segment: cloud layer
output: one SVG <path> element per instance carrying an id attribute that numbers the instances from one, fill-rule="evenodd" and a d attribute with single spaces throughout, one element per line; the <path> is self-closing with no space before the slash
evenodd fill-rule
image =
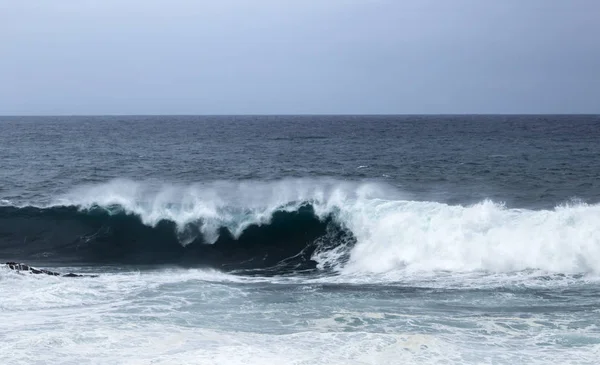
<path id="1" fill-rule="evenodd" d="M 210 1 L 104 0 L 20 1 L 0 0 L 0 114 L 223 114 L 376 113 L 600 113 L 600 21 L 600 3 L 593 0 L 552 1 L 544 0 L 455 0 L 380 0 L 280 1 L 270 0 L 244 1 L 238 0 Z"/>

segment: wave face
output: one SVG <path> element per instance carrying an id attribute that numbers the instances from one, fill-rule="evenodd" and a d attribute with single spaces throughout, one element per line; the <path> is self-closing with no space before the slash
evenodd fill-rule
<path id="1" fill-rule="evenodd" d="M 0 255 L 8 259 L 63 262 L 206 265 L 226 270 L 267 269 L 277 273 L 302 270 L 335 272 L 342 275 L 424 271 L 479 271 L 508 272 L 532 269 L 563 273 L 600 272 L 600 206 L 577 203 L 559 206 L 551 210 L 510 209 L 501 204 L 485 201 L 470 206 L 450 205 L 434 202 L 405 200 L 400 192 L 382 184 L 299 179 L 270 182 L 216 182 L 183 186 L 116 180 L 106 184 L 80 187 L 44 206 L 0 206 Z"/>
<path id="2" fill-rule="evenodd" d="M 152 226 L 144 224 L 140 216 L 128 213 L 119 206 L 104 207 L 96 206 L 85 210 L 75 207 L 62 207 L 42 208 L 28 207 L 18 208 L 6 207 L 0 208 L 0 224 L 2 228 L 2 242 L 0 246 L 0 256 L 21 261 L 51 261 L 63 263 L 108 264 L 114 263 L 127 264 L 172 264 L 215 267 L 234 270 L 245 269 L 272 269 L 278 272 L 315 269 L 316 265 L 310 258 L 316 247 L 332 230 L 330 220 L 322 221 L 316 218 L 311 206 L 303 206 L 292 212 L 277 211 L 271 217 L 269 224 L 260 226 L 256 224 L 248 225 L 240 235 L 235 236 L 225 227 L 219 228 L 217 240 L 208 242 L 200 232 L 200 225 L 189 224 L 180 229 L 174 221 L 161 220 Z"/>

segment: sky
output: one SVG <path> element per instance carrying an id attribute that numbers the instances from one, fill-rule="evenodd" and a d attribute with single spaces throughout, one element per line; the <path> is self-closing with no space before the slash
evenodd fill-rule
<path id="1" fill-rule="evenodd" d="M 600 0 L 585 0 L 219 0 L 0 0 L 0 115 L 187 114 L 452 114 L 475 113 L 600 113 Z"/>

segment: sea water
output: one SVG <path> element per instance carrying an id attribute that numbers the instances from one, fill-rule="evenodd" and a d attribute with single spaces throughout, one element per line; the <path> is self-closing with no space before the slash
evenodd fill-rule
<path id="1" fill-rule="evenodd" d="M 0 260 L 21 262 L 61 272 L 94 273 L 99 277 L 72 278 L 37 275 L 0 268 L 0 353 L 4 363 L 18 364 L 597 364 L 600 350 L 600 116 L 262 116 L 154 117 L 1 117 L 0 122 Z"/>

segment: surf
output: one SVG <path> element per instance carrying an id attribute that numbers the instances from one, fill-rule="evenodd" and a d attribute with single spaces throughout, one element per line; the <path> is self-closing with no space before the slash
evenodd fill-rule
<path id="1" fill-rule="evenodd" d="M 191 266 L 206 266 L 227 271 L 259 269 L 275 275 L 289 273 L 332 273 L 338 275 L 379 274 L 394 272 L 511 272 L 535 269 L 558 273 L 600 273 L 600 205 L 573 202 L 545 210 L 509 208 L 500 202 L 486 200 L 470 205 L 452 205 L 439 202 L 410 200 L 397 188 L 378 182 L 350 182 L 331 179 L 293 179 L 273 181 L 220 181 L 183 185 L 118 179 L 103 184 L 80 186 L 44 205 L 5 205 L 0 208 L 0 255 L 8 259 L 70 262 L 156 264 L 172 263 Z"/>

